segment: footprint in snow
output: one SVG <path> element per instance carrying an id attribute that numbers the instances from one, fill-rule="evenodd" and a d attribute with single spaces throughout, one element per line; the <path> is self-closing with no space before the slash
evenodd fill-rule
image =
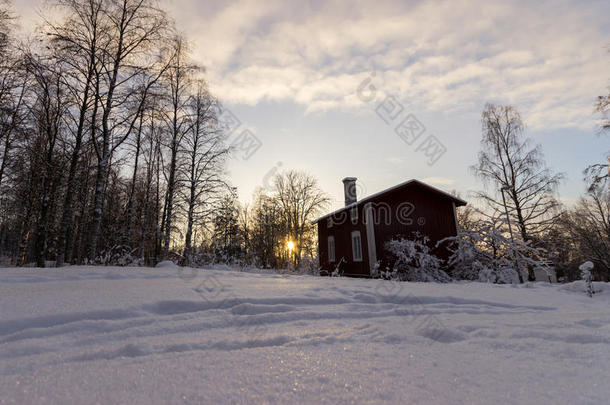
<path id="1" fill-rule="evenodd" d="M 430 327 L 418 330 L 417 333 L 419 335 L 441 343 L 452 343 L 467 340 L 469 336 L 465 333 L 458 330 L 454 330 L 445 328 Z"/>

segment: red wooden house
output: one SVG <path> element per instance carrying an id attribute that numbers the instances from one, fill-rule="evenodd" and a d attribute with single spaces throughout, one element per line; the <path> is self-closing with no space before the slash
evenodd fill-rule
<path id="1" fill-rule="evenodd" d="M 331 272 L 338 268 L 344 275 L 364 277 L 369 277 L 377 262 L 386 263 L 389 258 L 385 250 L 385 244 L 390 240 L 401 237 L 412 238 L 418 233 L 429 238 L 432 247 L 441 239 L 457 234 L 456 207 L 465 206 L 466 202 L 450 194 L 417 180 L 410 180 L 358 201 L 356 197 L 356 178 L 344 178 L 345 207 L 317 219 L 320 264 L 322 269 Z M 446 249 L 440 249 L 434 253 L 441 257 L 447 254 Z"/>

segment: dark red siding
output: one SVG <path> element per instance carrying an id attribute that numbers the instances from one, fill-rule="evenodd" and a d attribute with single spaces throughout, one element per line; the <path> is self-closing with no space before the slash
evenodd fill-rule
<path id="1" fill-rule="evenodd" d="M 354 276 L 370 276 L 370 271 L 366 227 L 364 219 L 364 209 L 370 202 L 375 216 L 374 224 L 377 258 L 383 265 L 387 264 L 389 259 L 384 247 L 388 241 L 400 237 L 413 239 L 417 233 L 430 239 L 429 246 L 434 247 L 438 241 L 450 236 L 455 236 L 457 232 L 453 201 L 416 183 L 406 187 L 387 192 L 357 205 L 358 221 L 352 222 L 350 216 L 351 208 L 340 212 L 333 217 L 333 224 L 330 228 L 326 219 L 322 219 L 318 224 L 320 263 L 322 269 L 330 272 L 334 270 L 341 258 L 345 258 L 345 263 L 340 267 L 344 274 Z M 362 262 L 354 262 L 352 256 L 351 233 L 356 230 L 360 231 L 362 242 L 363 258 Z M 328 236 L 335 236 L 335 263 L 329 263 L 328 255 Z M 447 250 L 442 248 L 433 252 L 441 258 L 446 258 Z"/>
<path id="2" fill-rule="evenodd" d="M 348 211 L 344 211 L 345 215 L 334 218 L 334 224 L 329 228 L 326 219 L 318 223 L 318 233 L 321 265 L 322 269 L 332 272 L 336 267 L 343 257 L 344 260 L 341 269 L 345 275 L 365 277 L 370 276 L 366 229 L 363 219 L 363 206 L 357 206 L 358 212 L 358 217 L 356 221 L 352 221 Z M 353 261 L 352 242 L 351 237 L 353 231 L 359 231 L 361 236 L 362 252 L 362 262 L 357 262 Z M 328 257 L 328 236 L 334 236 L 335 240 L 335 262 L 329 264 Z"/>

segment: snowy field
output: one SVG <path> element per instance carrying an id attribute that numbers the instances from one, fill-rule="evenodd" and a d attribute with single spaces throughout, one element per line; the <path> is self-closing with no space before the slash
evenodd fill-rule
<path id="1" fill-rule="evenodd" d="M 112 403 L 433 403 L 505 403 L 601 404 L 610 402 L 610 292 L 607 285 L 597 285 L 603 291 L 590 300 L 579 283 L 563 286 L 540 284 L 515 287 L 480 284 L 427 284 L 222 271 L 177 269 L 71 267 L 59 269 L 0 269 L 0 403 L 46 403 L 69 404 Z"/>

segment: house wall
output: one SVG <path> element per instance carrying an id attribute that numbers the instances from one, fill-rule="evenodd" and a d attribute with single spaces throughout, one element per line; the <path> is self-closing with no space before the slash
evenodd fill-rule
<path id="1" fill-rule="evenodd" d="M 345 275 L 370 277 L 369 253 L 367 247 L 368 242 L 364 214 L 365 207 L 370 203 L 373 209 L 374 217 L 375 244 L 378 258 L 383 268 L 391 265 L 391 259 L 385 251 L 385 244 L 394 238 L 403 237 L 412 239 L 417 232 L 430 238 L 429 246 L 433 247 L 440 240 L 457 234 L 456 219 L 454 215 L 453 202 L 427 189 L 416 184 L 409 187 L 392 191 L 357 206 L 358 212 L 358 219 L 355 223 L 351 221 L 349 209 L 341 212 L 333 217 L 333 225 L 329 228 L 326 218 L 318 223 L 318 233 L 320 260 L 321 268 L 330 272 L 334 270 L 337 264 L 343 256 L 346 261 L 341 267 Z M 363 257 L 362 262 L 354 262 L 352 253 L 351 234 L 354 230 L 360 231 L 362 243 Z M 331 235 L 335 237 L 335 263 L 328 263 L 328 239 Z M 444 248 L 436 249 L 433 253 L 442 258 L 448 257 L 448 251 Z"/>
<path id="2" fill-rule="evenodd" d="M 445 260 L 450 254 L 446 247 L 434 248 L 438 241 L 457 234 L 456 223 L 452 201 L 439 198 L 437 194 L 416 186 L 401 190 L 397 190 L 383 196 L 383 200 L 375 201 L 375 228 L 377 255 L 382 267 L 392 267 L 391 259 L 385 250 L 385 244 L 393 239 L 400 238 L 413 239 L 418 234 L 429 237 L 428 245 L 433 249 L 432 253 Z M 391 216 L 391 221 L 386 221 L 385 214 L 379 207 L 386 204 L 390 206 Z"/>
<path id="3" fill-rule="evenodd" d="M 333 225 L 329 228 L 326 219 L 318 223 L 318 235 L 320 259 L 321 268 L 330 272 L 334 270 L 341 259 L 344 258 L 344 263 L 340 266 L 345 275 L 360 277 L 367 277 L 370 275 L 369 266 L 369 256 L 367 246 L 368 242 L 363 217 L 363 206 L 357 206 L 358 212 L 358 218 L 356 222 L 351 220 L 349 211 L 343 211 L 345 214 L 333 218 Z M 362 262 L 355 262 L 353 258 L 351 235 L 353 231 L 359 231 L 361 236 L 362 252 Z M 330 263 L 328 259 L 328 236 L 334 236 L 335 240 L 335 262 Z"/>

